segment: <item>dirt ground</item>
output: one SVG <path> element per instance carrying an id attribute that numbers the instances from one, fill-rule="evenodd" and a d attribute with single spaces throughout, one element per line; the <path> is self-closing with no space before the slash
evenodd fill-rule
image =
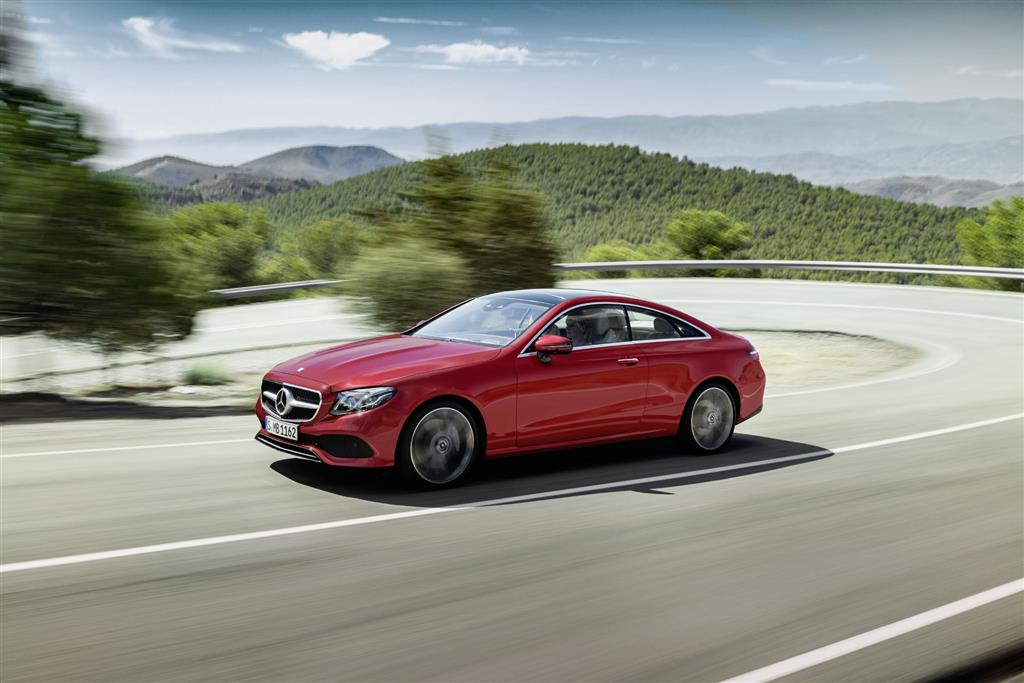
<path id="1" fill-rule="evenodd" d="M 922 354 L 918 350 L 874 337 L 849 335 L 838 333 L 744 330 L 734 331 L 749 339 L 758 350 L 767 375 L 770 390 L 825 386 L 861 379 L 898 370 L 919 360 Z"/>

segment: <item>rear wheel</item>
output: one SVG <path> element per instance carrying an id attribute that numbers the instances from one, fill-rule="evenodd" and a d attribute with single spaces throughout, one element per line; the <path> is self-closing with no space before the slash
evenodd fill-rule
<path id="1" fill-rule="evenodd" d="M 699 387 L 688 403 L 683 416 L 679 434 L 684 446 L 688 451 L 699 454 L 710 454 L 718 452 L 726 446 L 732 437 L 736 422 L 737 408 L 732 395 L 725 383 L 714 381 Z"/>
<path id="2" fill-rule="evenodd" d="M 475 460 L 481 441 L 475 421 L 462 406 L 452 401 L 439 401 L 417 410 L 407 424 L 399 443 L 396 465 L 404 481 L 415 486 L 431 488 L 453 485 L 464 477 Z"/>

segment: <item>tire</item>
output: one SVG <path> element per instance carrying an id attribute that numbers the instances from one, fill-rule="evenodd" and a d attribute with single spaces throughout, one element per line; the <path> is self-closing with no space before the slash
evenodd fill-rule
<path id="1" fill-rule="evenodd" d="M 732 437 L 736 425 L 737 409 L 736 402 L 728 385 L 721 381 L 712 381 L 698 387 L 691 397 L 684 411 L 679 430 L 679 437 L 685 451 L 693 454 L 708 455 L 719 452 L 727 446 Z"/>
<path id="2" fill-rule="evenodd" d="M 396 468 L 404 483 L 417 488 L 441 488 L 455 485 L 463 481 L 480 454 L 483 443 L 477 421 L 464 407 L 455 401 L 442 400 L 430 403 L 416 410 L 407 422 L 400 439 L 396 456 Z"/>

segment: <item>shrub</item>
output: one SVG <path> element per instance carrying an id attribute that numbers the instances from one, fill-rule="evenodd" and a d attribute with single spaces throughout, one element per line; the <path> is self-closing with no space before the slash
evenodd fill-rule
<path id="1" fill-rule="evenodd" d="M 622 239 L 596 245 L 588 250 L 582 259 L 587 262 L 607 262 L 641 260 L 645 260 L 645 254 L 633 247 Z M 584 277 L 609 278 L 617 278 L 636 277 L 641 275 L 641 271 L 631 270 L 615 270 L 613 271 L 582 271 Z"/>
<path id="2" fill-rule="evenodd" d="M 185 374 L 184 379 L 185 383 L 191 385 L 198 385 L 211 386 L 225 384 L 231 382 L 231 376 L 220 367 L 211 365 L 198 364 L 189 368 Z"/>
<path id="3" fill-rule="evenodd" d="M 367 312 L 376 323 L 387 330 L 400 331 L 465 299 L 472 283 L 465 262 L 458 256 L 418 240 L 404 240 L 395 244 L 378 247 L 368 251 L 355 262 L 345 287 L 347 293 L 356 298 L 357 309 Z"/>
<path id="4" fill-rule="evenodd" d="M 1024 267 L 1024 197 L 1017 196 L 1005 201 L 998 200 L 985 210 L 985 219 L 983 223 L 968 219 L 957 224 L 957 238 L 963 253 L 962 262 L 967 265 L 1019 268 Z M 960 277 L 961 284 L 968 286 L 1011 291 L 1019 291 L 1022 285 L 1020 281 L 1008 279 Z"/>

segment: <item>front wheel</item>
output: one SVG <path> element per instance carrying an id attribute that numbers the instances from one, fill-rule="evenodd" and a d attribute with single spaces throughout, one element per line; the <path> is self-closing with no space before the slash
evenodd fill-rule
<path id="1" fill-rule="evenodd" d="M 683 416 L 679 434 L 686 450 L 699 454 L 711 454 L 720 451 L 732 437 L 736 422 L 737 408 L 729 390 L 722 382 L 712 382 L 699 388 L 688 403 Z"/>
<path id="2" fill-rule="evenodd" d="M 444 401 L 431 404 L 416 411 L 407 424 L 399 443 L 396 464 L 399 472 L 405 482 L 418 487 L 436 488 L 454 484 L 465 475 L 474 461 L 481 441 L 475 421 L 461 406 L 454 402 Z"/>

